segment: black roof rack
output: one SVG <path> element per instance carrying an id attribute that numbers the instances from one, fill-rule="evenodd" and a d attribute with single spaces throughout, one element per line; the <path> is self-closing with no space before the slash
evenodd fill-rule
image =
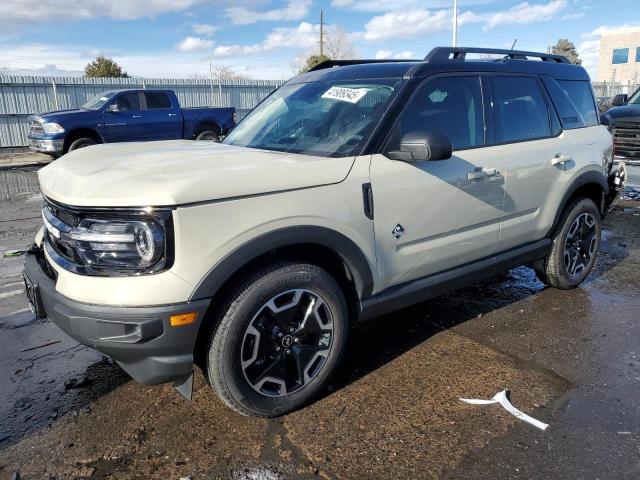
<path id="1" fill-rule="evenodd" d="M 434 47 L 424 59 L 424 61 L 429 62 L 460 61 L 465 61 L 466 53 L 473 53 L 497 55 L 503 55 L 504 59 L 527 60 L 529 56 L 539 58 L 543 61 L 558 63 L 570 63 L 568 59 L 564 56 L 560 55 L 545 53 L 513 50 L 485 48 L 463 47 Z"/>
<path id="2" fill-rule="evenodd" d="M 320 63 L 307 71 L 315 71 L 330 68 L 342 66 L 365 64 L 385 63 L 396 62 L 423 62 L 419 59 L 408 60 L 410 59 L 361 59 L 359 60 L 354 59 L 350 60 L 328 60 Z"/>

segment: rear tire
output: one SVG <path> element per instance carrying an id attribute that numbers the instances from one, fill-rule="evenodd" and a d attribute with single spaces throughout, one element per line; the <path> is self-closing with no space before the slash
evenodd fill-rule
<path id="1" fill-rule="evenodd" d="M 590 273 L 597 259 L 601 240 L 601 214 L 593 200 L 586 198 L 577 198 L 566 209 L 552 238 L 552 247 L 548 255 L 534 265 L 537 276 L 544 284 L 560 289 L 572 289 L 577 287 Z"/>
<path id="2" fill-rule="evenodd" d="M 306 263 L 282 262 L 256 272 L 235 288 L 221 312 L 210 338 L 206 368 L 210 384 L 223 401 L 231 408 L 242 414 L 263 417 L 275 417 L 303 406 L 320 392 L 342 357 L 346 343 L 348 322 L 348 311 L 345 298 L 337 282 L 324 270 L 315 265 Z"/>
<path id="3" fill-rule="evenodd" d="M 68 149 L 69 152 L 75 150 L 93 145 L 97 144 L 97 143 L 94 139 L 86 137 L 81 138 L 77 139 L 71 143 Z"/>
<path id="4" fill-rule="evenodd" d="M 207 130 L 202 132 L 201 132 L 197 135 L 196 140 L 203 141 L 212 141 L 218 143 L 220 143 L 220 139 L 217 133 L 211 130 Z"/>

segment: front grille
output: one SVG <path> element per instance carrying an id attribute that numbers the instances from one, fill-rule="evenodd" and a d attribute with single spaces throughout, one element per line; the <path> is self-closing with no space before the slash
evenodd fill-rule
<path id="1" fill-rule="evenodd" d="M 41 122 L 37 120 L 32 120 L 30 124 L 30 134 L 35 135 L 40 135 L 44 134 L 44 130 Z"/>
<path id="2" fill-rule="evenodd" d="M 49 223 L 53 225 L 60 230 L 64 231 L 68 231 L 74 228 L 79 222 L 78 216 L 73 212 L 62 208 L 56 205 L 47 202 L 43 207 L 43 216 L 49 218 Z M 78 263 L 77 253 L 73 247 L 62 239 L 55 236 L 46 228 L 46 239 L 56 252 L 67 260 L 74 263 Z"/>
<path id="3" fill-rule="evenodd" d="M 631 124 L 629 125 L 619 126 L 615 126 L 612 133 L 616 156 L 629 157 L 640 157 L 640 124 L 637 125 Z"/>

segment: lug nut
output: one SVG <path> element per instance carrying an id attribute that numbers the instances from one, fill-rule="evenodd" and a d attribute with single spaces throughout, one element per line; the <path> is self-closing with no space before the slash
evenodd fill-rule
<path id="1" fill-rule="evenodd" d="M 299 338 L 295 337 L 297 338 L 294 338 L 294 343 L 299 343 L 300 339 L 299 341 Z"/>
<path id="2" fill-rule="evenodd" d="M 280 346 L 276 346 L 276 351 L 279 351 L 277 352 L 281 351 L 281 347 Z"/>
<path id="3" fill-rule="evenodd" d="M 277 335 L 278 338 L 282 338 L 283 336 L 283 335 L 280 331 Z"/>
<path id="4" fill-rule="evenodd" d="M 288 348 L 286 351 L 287 354 L 290 354 L 291 352 L 290 348 L 289 350 Z"/>
<path id="5" fill-rule="evenodd" d="M 295 329 L 292 327 L 289 329 L 289 333 L 293 333 Z"/>

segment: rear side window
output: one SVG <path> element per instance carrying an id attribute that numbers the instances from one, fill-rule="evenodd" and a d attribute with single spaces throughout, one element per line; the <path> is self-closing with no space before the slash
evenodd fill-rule
<path id="1" fill-rule="evenodd" d="M 551 136 L 551 130 L 547 105 L 535 79 L 530 77 L 495 76 L 493 80 L 494 90 L 494 107 L 496 119 L 496 143 L 505 143 L 537 139 Z"/>
<path id="2" fill-rule="evenodd" d="M 397 147 L 403 135 L 413 130 L 440 131 L 448 136 L 454 149 L 463 149 L 478 146 L 484 144 L 484 120 L 482 94 L 480 78 L 476 76 L 456 76 L 452 77 L 443 77 L 431 80 L 419 88 L 402 114 L 390 140 L 391 147 Z"/>
<path id="3" fill-rule="evenodd" d="M 147 109 L 166 109 L 172 107 L 170 100 L 167 94 L 160 92 L 146 92 L 144 93 L 147 106 Z"/>

